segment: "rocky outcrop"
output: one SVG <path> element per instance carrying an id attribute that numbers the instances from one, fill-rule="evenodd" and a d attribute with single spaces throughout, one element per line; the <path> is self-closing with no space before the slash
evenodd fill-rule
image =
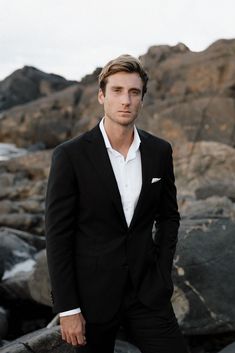
<path id="1" fill-rule="evenodd" d="M 3 228 L 0 228 L 0 250 L 1 266 L 2 280 L 14 276 L 15 272 L 14 268 L 15 268 L 17 264 L 24 263 L 32 260 L 34 255 L 36 254 L 36 248 L 21 239 L 15 234 L 11 233 L 7 230 Z"/>
<path id="2" fill-rule="evenodd" d="M 173 279 L 175 284 L 174 294 L 172 300 L 176 315 L 183 331 L 186 335 L 205 334 L 213 334 L 235 330 L 235 309 L 230 305 L 235 295 L 235 288 L 233 285 L 233 274 L 235 270 L 235 263 L 234 256 L 235 247 L 233 239 L 235 227 L 235 221 L 232 221 L 222 215 L 218 217 L 216 210 L 214 217 L 189 218 L 186 214 L 182 219 L 179 237 L 179 241 L 174 263 Z M 29 271 L 23 271 L 19 269 L 15 272 L 14 277 L 8 276 L 0 285 L 1 292 L 4 298 L 32 300 L 43 305 L 51 305 L 50 298 L 50 289 L 45 249 L 33 255 L 34 264 Z M 22 260 L 21 265 L 26 266 L 26 262 Z M 213 215 L 210 211 L 208 206 L 208 215 Z M 230 286 L 226 285 L 228 280 Z"/>
<path id="3" fill-rule="evenodd" d="M 235 178 L 235 152 L 233 148 L 227 145 L 215 142 L 186 143 L 181 146 L 175 146 L 174 151 L 174 164 L 180 209 L 182 212 L 187 205 L 195 203 L 197 199 L 207 200 L 212 197 L 210 203 L 215 205 L 217 201 L 213 201 L 213 196 L 226 196 L 227 207 L 230 217 L 234 218 Z M 46 188 L 50 165 L 52 151 L 48 150 L 29 154 L 9 161 L 0 162 L 0 225 L 19 229 L 39 234 L 44 234 L 44 207 Z M 196 212 L 202 213 L 202 209 L 206 212 L 205 207 L 206 203 L 197 203 L 198 207 Z"/>
<path id="4" fill-rule="evenodd" d="M 21 69 L 17 70 L 0 82 L 0 111 L 5 110 L 17 105 L 23 104 L 41 97 L 50 95 L 54 92 L 59 91 L 63 89 L 76 83 L 76 81 L 69 81 L 62 77 L 58 75 L 52 74 L 48 74 L 33 67 L 29 66 L 25 66 Z"/>
<path id="5" fill-rule="evenodd" d="M 13 141 L 17 146 L 24 147 L 29 147 L 39 143 L 46 148 L 53 147 L 59 143 L 69 138 L 73 135 L 73 127 L 77 118 L 76 110 L 82 91 L 80 85 L 75 85 L 60 92 L 52 94 L 47 97 L 36 100 L 25 105 L 15 107 L 9 110 L 2 112 L 0 116 L 0 141 L 9 142 Z"/>
<path id="6" fill-rule="evenodd" d="M 46 261 L 44 261 L 43 266 L 40 266 L 41 262 L 41 249 L 45 249 L 45 238 L 25 232 L 9 228 L 0 227 L 0 302 L 6 301 L 5 302 L 21 300 L 35 301 L 49 306 L 49 281 Z M 47 302 L 43 299 L 47 296 Z M 46 280 L 46 290 L 44 284 Z M 40 301 L 36 299 L 40 297 Z"/>
<path id="7" fill-rule="evenodd" d="M 232 200 L 234 199 L 235 181 L 235 149 L 225 144 L 209 141 L 201 141 L 203 142 L 191 143 L 184 143 L 180 146 L 176 146 L 174 150 L 174 161 L 175 175 L 177 180 L 177 184 L 180 193 L 196 194 L 198 198 L 205 198 L 215 195 L 222 196 L 226 196 Z"/>
<path id="8" fill-rule="evenodd" d="M 185 219 L 181 224 L 178 247 L 174 262 L 174 281 L 177 291 L 176 296 L 173 300 L 174 306 L 180 315 L 179 320 L 184 333 L 191 334 L 207 334 L 231 331 L 235 331 L 235 308 L 231 304 L 235 295 L 235 288 L 233 279 L 235 268 L 235 261 L 234 254 L 235 248 L 234 239 L 235 223 L 225 218 L 203 218 L 201 219 Z"/>
<path id="9" fill-rule="evenodd" d="M 186 46 L 181 43 L 175 46 L 153 46 L 141 58 L 149 74 L 149 82 L 147 95 L 144 99 L 144 106 L 138 122 L 138 126 L 170 141 L 175 145 L 184 143 L 188 141 L 192 143 L 200 141 L 214 141 L 233 146 L 235 145 L 235 107 L 234 103 L 235 95 L 235 40 L 222 40 L 216 42 L 208 48 L 202 52 L 191 52 Z M 77 86 L 65 89 L 58 94 L 51 94 L 46 98 L 2 113 L 0 121 L 0 141 L 13 142 L 20 146 L 29 146 L 38 142 L 44 143 L 46 147 L 54 147 L 57 143 L 79 134 L 94 126 L 102 115 L 102 109 L 97 100 L 97 94 L 98 90 L 97 79 L 100 69 L 97 69 L 94 73 L 85 77 Z"/>
<path id="10" fill-rule="evenodd" d="M 235 40 L 225 40 L 216 42 L 201 53 L 193 53 L 185 45 L 151 47 L 142 58 L 150 76 L 148 92 L 144 100 L 144 107 L 138 122 L 138 126 L 172 142 L 174 153 L 174 164 L 180 212 L 182 218 L 177 251 L 174 261 L 173 276 L 175 287 L 172 300 L 176 314 L 183 332 L 188 335 L 204 335 L 235 331 L 235 311 L 231 304 L 235 295 L 233 276 L 235 269 L 233 236 L 235 228 L 235 100 Z M 26 258 L 22 258 L 7 255 L 12 248 L 3 251 L 6 256 L 0 257 L 0 298 L 10 297 L 12 301 L 19 300 L 29 300 L 33 303 L 46 307 L 50 305 L 49 295 L 50 291 L 45 249 L 44 226 L 45 195 L 52 151 L 48 149 L 93 127 L 102 115 L 102 108 L 97 101 L 97 78 L 100 68 L 92 74 L 87 76 L 80 82 L 59 92 L 53 88 L 49 89 L 32 102 L 6 110 L 0 114 L 0 141 L 13 142 L 30 150 L 26 155 L 7 161 L 0 162 L 0 226 L 5 227 L 0 230 L 0 236 L 4 233 L 13 248 L 24 246 L 32 251 L 25 252 L 33 264 L 29 271 L 22 271 L 20 267 L 13 277 L 6 275 L 6 263 L 10 272 L 18 264 L 25 266 Z M 70 347 L 62 342 L 54 330 L 49 339 L 46 330 L 13 343 L 14 352 L 33 349 L 37 352 L 38 347 L 36 342 L 40 342 L 54 352 L 70 352 Z M 1 322 L 7 319 L 6 310 L 0 316 Z M 40 148 L 48 150 L 32 152 Z"/>
<path id="11" fill-rule="evenodd" d="M 47 179 L 50 167 L 51 155 L 51 151 L 42 151 L 40 152 L 31 153 L 21 157 L 0 163 L 0 226 L 4 226 L 39 234 L 44 234 L 44 207 Z"/>
<path id="12" fill-rule="evenodd" d="M 1 348 L 1 353 L 26 353 L 30 352 L 39 353 L 74 353 L 75 349 L 72 345 L 65 343 L 61 338 L 60 330 L 58 326 L 51 328 L 47 328 L 36 331 L 30 334 L 24 336 L 9 344 L 7 344 Z M 141 353 L 136 347 L 129 343 L 124 341 L 116 340 L 115 345 L 115 349 L 114 353 Z"/>

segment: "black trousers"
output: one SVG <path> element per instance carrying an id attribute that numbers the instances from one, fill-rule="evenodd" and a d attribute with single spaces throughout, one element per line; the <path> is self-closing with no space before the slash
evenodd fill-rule
<path id="1" fill-rule="evenodd" d="M 122 325 L 129 341 L 137 346 L 142 353 L 188 353 L 187 349 L 170 301 L 166 306 L 158 310 L 151 309 L 142 304 L 137 297 L 129 277 L 122 305 L 120 310 L 114 318 L 108 322 L 100 324 L 86 322 L 86 334 L 87 342 L 86 346 L 77 349 L 77 352 L 84 353 L 114 353 L 115 340 L 117 332 Z"/>

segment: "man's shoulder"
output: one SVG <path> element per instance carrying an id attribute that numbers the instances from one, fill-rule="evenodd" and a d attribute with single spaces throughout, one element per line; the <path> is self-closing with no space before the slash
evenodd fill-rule
<path id="1" fill-rule="evenodd" d="M 97 126 L 96 126 L 90 130 L 83 133 L 79 135 L 69 139 L 59 144 L 55 147 L 55 151 L 59 151 L 63 150 L 66 152 L 71 153 L 75 151 L 77 151 L 83 148 L 85 142 L 89 141 L 91 135 L 94 130 L 97 129 Z"/>
<path id="2" fill-rule="evenodd" d="M 168 141 L 158 136 L 154 135 L 151 133 L 144 130 L 138 128 L 138 133 L 139 131 L 140 138 L 142 138 L 147 141 L 148 141 L 148 143 L 152 144 L 153 147 L 160 147 L 164 149 L 168 149 L 171 148 L 171 143 Z"/>

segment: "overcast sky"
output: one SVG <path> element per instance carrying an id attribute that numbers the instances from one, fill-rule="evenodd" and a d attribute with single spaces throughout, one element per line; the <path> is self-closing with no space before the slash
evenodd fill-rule
<path id="1" fill-rule="evenodd" d="M 174 45 L 181 41 L 194 51 L 201 51 L 217 39 L 226 38 L 235 38 L 235 0 L 114 0 L 0 0 L 0 79 L 4 78 L 15 70 L 26 65 L 34 66 L 44 71 L 56 73 L 70 79 L 78 80 L 87 73 L 91 73 L 97 66 L 102 66 L 109 60 L 123 53 L 127 53 L 137 56 L 144 54 L 150 46 L 163 44 Z"/>

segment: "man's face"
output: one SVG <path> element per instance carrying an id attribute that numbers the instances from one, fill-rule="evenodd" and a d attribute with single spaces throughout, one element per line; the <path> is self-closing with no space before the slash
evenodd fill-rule
<path id="1" fill-rule="evenodd" d="M 108 77 L 106 87 L 105 96 L 100 88 L 98 98 L 100 104 L 103 104 L 104 108 L 105 115 L 108 119 L 112 120 L 113 123 L 124 126 L 132 125 L 137 117 L 139 112 L 142 105 L 142 94 L 143 84 L 141 79 L 138 73 L 118 72 Z"/>

